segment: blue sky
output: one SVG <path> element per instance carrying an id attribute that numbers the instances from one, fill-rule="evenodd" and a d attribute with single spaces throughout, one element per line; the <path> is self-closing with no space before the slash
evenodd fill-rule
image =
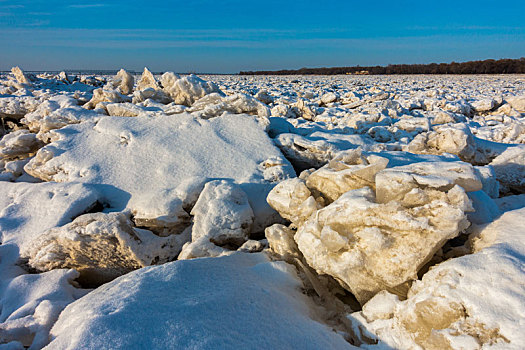
<path id="1" fill-rule="evenodd" d="M 330 1 L 235 1 L 231 0 L 165 1 L 116 0 L 112 1 L 0 0 L 0 71 L 19 64 L 25 70 L 95 69 L 116 69 L 121 67 L 140 71 L 145 65 L 154 70 L 163 70 L 225 73 L 246 70 L 362 65 L 385 65 L 391 63 L 422 63 L 460 61 L 493 58 L 517 58 L 525 56 L 525 0 L 490 1 L 486 0 L 470 1 Z"/>

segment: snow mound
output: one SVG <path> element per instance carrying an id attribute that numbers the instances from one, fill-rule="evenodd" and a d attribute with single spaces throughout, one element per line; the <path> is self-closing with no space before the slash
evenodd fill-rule
<path id="1" fill-rule="evenodd" d="M 76 183 L 61 184 L 57 183 L 17 183 L 1 182 L 0 191 L 0 232 L 2 244 L 14 244 L 18 246 L 22 256 L 28 256 L 27 249 L 32 242 L 43 232 L 54 227 L 66 224 L 79 215 L 91 209 L 99 200 L 100 196 L 93 188 L 87 185 Z"/>
<path id="2" fill-rule="evenodd" d="M 22 275 L 10 280 L 5 287 L 1 298 L 0 331 L 0 343 L 4 344 L 10 342 L 17 343 L 30 349 L 42 349 L 49 341 L 49 331 L 58 318 L 60 313 L 69 304 L 88 292 L 77 288 L 74 279 L 78 277 L 78 272 L 71 270 L 56 270 L 45 273 Z M 2 348 L 6 345 L 0 345 Z"/>
<path id="3" fill-rule="evenodd" d="M 178 259 L 185 259 L 209 256 L 219 256 L 227 252 L 227 247 L 235 249 L 243 245 L 247 240 L 253 224 L 254 216 L 246 195 L 239 185 L 223 180 L 216 180 L 207 183 L 204 188 L 191 212 L 194 217 L 194 222 L 191 233 L 192 241 L 184 246 Z"/>
<path id="4" fill-rule="evenodd" d="M 157 267 L 149 267 L 131 273 L 101 287 L 68 306 L 62 313 L 52 330 L 51 342 L 47 348 L 79 348 L 88 349 L 103 348 L 111 344 L 112 349 L 147 348 L 180 349 L 186 348 L 199 349 L 235 348 L 268 349 L 300 348 L 305 349 L 347 349 L 352 347 L 342 337 L 325 326 L 311 319 L 312 312 L 307 299 L 300 291 L 301 284 L 291 266 L 283 262 L 270 262 L 263 253 L 253 254 L 238 253 L 225 257 L 178 261 Z"/>
<path id="5" fill-rule="evenodd" d="M 253 229 L 260 231 L 275 219 L 277 214 L 266 205 L 265 197 L 274 185 L 273 181 L 294 176 L 294 172 L 290 164 L 273 144 L 254 118 L 246 115 L 224 115 L 207 121 L 188 114 L 181 114 L 176 116 L 159 115 L 155 117 L 141 116 L 133 118 L 119 117 L 102 117 L 97 124 L 88 122 L 70 126 L 54 131 L 57 140 L 42 148 L 32 160 L 25 166 L 25 170 L 31 175 L 46 181 L 68 182 L 75 181 L 109 186 L 99 187 L 109 203 L 118 211 L 128 207 L 143 219 L 154 219 L 160 216 L 178 217 L 176 212 L 170 212 L 168 208 L 179 211 L 172 203 L 176 196 L 168 195 L 189 178 L 193 184 L 202 183 L 204 179 L 231 179 L 240 184 L 247 195 L 256 218 Z M 157 213 L 149 208 L 164 208 Z M 122 191 L 115 194 L 115 188 Z M 153 214 L 149 218 L 144 214 Z"/>

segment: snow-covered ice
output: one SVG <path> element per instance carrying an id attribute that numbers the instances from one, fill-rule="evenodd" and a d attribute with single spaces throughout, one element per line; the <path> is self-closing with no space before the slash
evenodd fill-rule
<path id="1" fill-rule="evenodd" d="M 0 78 L 0 349 L 161 348 L 294 348 L 445 349 L 519 349 L 523 347 L 524 304 L 525 130 L 525 79 L 520 75 L 448 76 L 198 76 L 166 72 L 159 76 L 146 68 L 139 76 L 122 69 L 114 76 L 59 74 L 28 74 L 17 66 Z"/>
<path id="2" fill-rule="evenodd" d="M 73 348 L 93 349 L 108 347 L 115 349 L 145 348 L 182 349 L 188 348 L 197 349 L 283 349 L 287 348 L 310 349 L 347 349 L 351 347 L 343 337 L 312 319 L 310 301 L 300 292 L 301 284 L 292 266 L 282 262 L 272 262 L 263 254 L 236 253 L 232 256 L 181 261 L 135 271 L 99 288 L 66 308 L 51 331 L 51 342 L 46 349 Z"/>
<path id="3" fill-rule="evenodd" d="M 76 217 L 92 209 L 100 199 L 100 194 L 91 186 L 78 183 L 24 183 L 2 182 L 0 188 L 0 228 L 2 245 L 15 244 L 23 255 L 30 244 L 44 231 L 68 223 Z"/>
<path id="4" fill-rule="evenodd" d="M 179 259 L 184 259 L 208 256 L 219 256 L 228 250 L 221 248 L 227 246 L 240 247 L 247 241 L 254 221 L 254 214 L 246 195 L 239 185 L 222 180 L 207 182 L 191 212 L 194 218 L 194 223 L 191 232 L 192 240 L 183 247 Z"/>
<path id="5" fill-rule="evenodd" d="M 103 185 L 102 190 L 107 192 L 107 201 L 113 207 L 119 210 L 126 208 L 142 214 L 151 213 L 150 219 L 156 219 L 159 214 L 176 217 L 176 208 L 171 203 L 178 198 L 177 187 L 189 179 L 197 183 L 207 179 L 231 179 L 237 182 L 247 194 L 256 218 L 255 229 L 262 230 L 274 214 L 266 204 L 264 198 L 276 180 L 295 175 L 292 167 L 266 135 L 262 126 L 252 117 L 244 115 L 225 115 L 210 119 L 201 119 L 187 113 L 171 116 L 105 117 L 95 123 L 89 122 L 68 126 L 53 132 L 54 141 L 43 147 L 24 168 L 29 174 L 46 181 L 68 182 L 73 181 Z M 277 164 L 264 169 L 264 163 L 270 159 L 278 159 Z M 151 207 L 164 208 L 159 212 L 151 212 Z M 274 178 L 267 175 L 271 170 L 279 175 Z M 117 188 L 121 194 L 115 193 Z"/>

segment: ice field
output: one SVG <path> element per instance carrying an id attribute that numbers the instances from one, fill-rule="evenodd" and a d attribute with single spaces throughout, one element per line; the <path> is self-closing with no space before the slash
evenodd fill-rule
<path id="1" fill-rule="evenodd" d="M 341 349 L 359 347 L 370 349 L 522 349 L 525 344 L 525 101 L 525 75 L 262 76 L 154 74 L 147 69 L 136 77 L 121 69 L 115 76 L 28 74 L 17 67 L 0 77 L 0 297 L 0 349 L 185 349 Z"/>

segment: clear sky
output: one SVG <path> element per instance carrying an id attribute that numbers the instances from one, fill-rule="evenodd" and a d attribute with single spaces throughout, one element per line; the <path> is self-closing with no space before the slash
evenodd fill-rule
<path id="1" fill-rule="evenodd" d="M 329 66 L 384 65 L 391 63 L 420 63 L 460 61 L 493 58 L 517 58 L 525 56 L 525 0 L 385 1 L 334 1 L 330 0 L 312 1 L 250 1 L 216 0 L 180 1 L 116 0 L 112 1 L 52 0 L 23 1 L 19 0 L 0 0 L 0 70 L 5 70 L 16 64 L 27 70 L 94 69 L 116 69 L 121 67 L 139 71 L 145 66 L 157 71 L 234 73 L 243 70 L 255 70 Z"/>

